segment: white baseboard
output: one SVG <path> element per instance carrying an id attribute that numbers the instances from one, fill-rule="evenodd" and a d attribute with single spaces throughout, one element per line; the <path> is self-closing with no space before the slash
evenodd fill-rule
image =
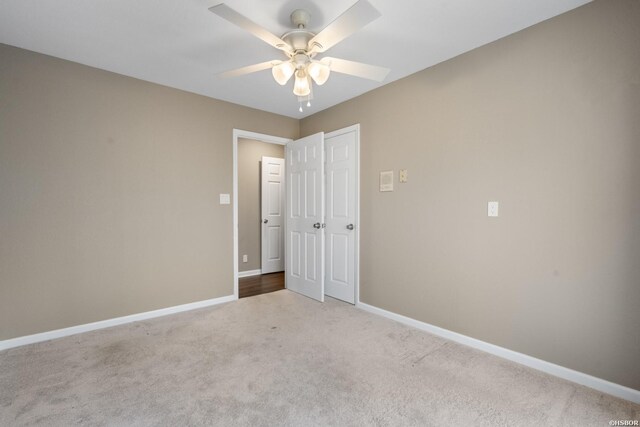
<path id="1" fill-rule="evenodd" d="M 251 270 L 238 272 L 238 278 L 248 277 L 252 276 L 261 275 L 262 273 L 261 269 L 257 269 L 255 270 Z"/>
<path id="2" fill-rule="evenodd" d="M 640 403 L 640 391 L 567 368 L 495 345 L 417 320 L 364 303 L 358 302 L 355 306 L 371 313 L 376 314 L 456 342 L 526 366 L 594 389 L 636 403 Z"/>
<path id="3" fill-rule="evenodd" d="M 220 304 L 236 300 L 234 295 L 227 296 L 170 307 L 101 321 L 61 329 L 25 336 L 0 341 L 0 351 L 11 348 L 54 339 L 85 332 L 101 329 L 124 324 L 163 316 L 196 309 Z"/>

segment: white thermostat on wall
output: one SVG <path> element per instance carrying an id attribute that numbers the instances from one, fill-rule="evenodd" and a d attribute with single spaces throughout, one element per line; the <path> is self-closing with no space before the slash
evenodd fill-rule
<path id="1" fill-rule="evenodd" d="M 230 204 L 230 194 L 226 194 L 222 193 L 219 196 L 219 202 L 221 205 L 224 204 Z"/>
<path id="2" fill-rule="evenodd" d="M 393 187 L 394 175 L 392 170 L 388 170 L 390 171 L 381 171 L 380 174 L 380 192 L 386 192 L 393 191 Z"/>

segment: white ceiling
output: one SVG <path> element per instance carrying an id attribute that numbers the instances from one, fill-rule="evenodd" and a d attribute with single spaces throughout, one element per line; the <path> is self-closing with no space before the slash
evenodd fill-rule
<path id="1" fill-rule="evenodd" d="M 383 84 L 334 73 L 323 87 L 315 87 L 313 105 L 300 114 L 296 97 L 292 93 L 292 80 L 284 88 L 275 83 L 269 70 L 231 79 L 217 78 L 216 73 L 265 61 L 284 58 L 281 52 L 208 11 L 208 7 L 221 2 L 214 0 L 1 0 L 0 5 L 0 42 L 172 87 L 295 118 L 305 117 L 381 86 L 589 2 L 582 0 L 369 0 L 382 13 L 381 17 L 328 51 L 327 55 L 386 67 L 392 69 Z M 311 13 L 310 30 L 317 32 L 346 10 L 356 0 L 226 0 L 228 5 L 279 36 L 290 29 L 289 13 L 302 7 Z"/>

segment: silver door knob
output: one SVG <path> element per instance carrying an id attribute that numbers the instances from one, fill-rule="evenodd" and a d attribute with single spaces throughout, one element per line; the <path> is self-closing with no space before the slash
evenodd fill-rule
<path id="1" fill-rule="evenodd" d="M 269 223 L 268 222 L 268 219 L 264 219 L 263 222 L 265 224 Z"/>
<path id="2" fill-rule="evenodd" d="M 320 229 L 321 228 L 321 224 L 319 222 L 314 224 L 313 223 L 313 227 L 317 229 Z"/>
<path id="3" fill-rule="evenodd" d="M 345 227 L 349 230 L 353 230 L 354 229 L 354 225 L 353 224 L 349 224 Z"/>

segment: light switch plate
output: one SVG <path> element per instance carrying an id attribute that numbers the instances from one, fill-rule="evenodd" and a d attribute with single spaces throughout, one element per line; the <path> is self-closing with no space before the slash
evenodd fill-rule
<path id="1" fill-rule="evenodd" d="M 492 201 L 488 202 L 488 216 L 491 217 L 498 217 L 499 215 L 499 205 L 498 201 Z"/>
<path id="2" fill-rule="evenodd" d="M 404 169 L 399 171 L 399 182 L 402 183 L 407 183 L 408 181 L 408 170 Z"/>
<path id="3" fill-rule="evenodd" d="M 226 194 L 222 193 L 219 196 L 219 202 L 221 205 L 224 204 L 230 204 L 230 194 Z"/>

